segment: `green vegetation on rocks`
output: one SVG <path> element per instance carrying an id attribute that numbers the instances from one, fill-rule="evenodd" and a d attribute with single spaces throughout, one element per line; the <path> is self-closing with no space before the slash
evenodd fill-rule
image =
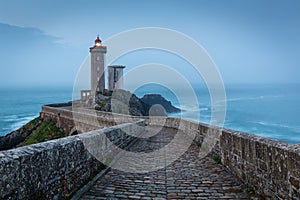
<path id="1" fill-rule="evenodd" d="M 222 164 L 221 159 L 218 155 L 214 154 L 213 156 L 213 160 L 218 164 Z"/>
<path id="2" fill-rule="evenodd" d="M 42 142 L 63 137 L 64 137 L 64 133 L 51 121 L 49 120 L 45 120 L 47 121 L 44 121 L 27 137 L 24 142 L 21 143 L 20 146 L 24 146 L 28 145 Z"/>
<path id="3" fill-rule="evenodd" d="M 39 117 L 38 117 L 28 122 L 28 123 L 17 130 L 10 133 L 5 136 L 0 137 L 0 151 L 9 149 L 17 147 L 20 143 L 24 142 L 26 138 L 36 130 L 36 129 L 43 121 L 44 120 Z"/>

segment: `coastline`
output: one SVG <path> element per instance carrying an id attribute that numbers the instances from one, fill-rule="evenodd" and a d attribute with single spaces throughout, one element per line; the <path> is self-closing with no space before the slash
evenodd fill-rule
<path id="1" fill-rule="evenodd" d="M 233 86 L 229 85 L 226 89 L 227 91 L 227 114 L 224 127 L 245 132 L 253 133 L 253 134 L 295 144 L 300 142 L 300 119 L 298 116 L 300 109 L 299 103 L 300 101 L 299 84 L 279 85 L 271 85 L 263 86 L 258 84 L 249 86 L 241 85 L 240 87 L 235 85 Z M 72 90 L 66 87 L 60 88 L 47 87 L 44 89 L 35 87 L 24 89 L 16 88 L 2 89 L 0 93 L 0 107 L 1 111 L 0 118 L 0 134 L 7 134 L 14 131 L 10 128 L 20 122 L 18 118 L 29 117 L 27 122 L 39 115 L 40 109 L 43 104 L 49 104 L 57 102 L 66 102 L 70 101 L 72 94 Z M 182 109 L 183 118 L 191 119 L 195 119 L 193 113 L 196 108 L 188 103 L 189 97 L 186 97 L 186 101 L 179 103 L 175 97 L 169 92 L 158 87 L 150 86 L 145 88 L 141 88 L 136 94 L 139 98 L 150 92 L 157 91 L 158 94 L 162 94 L 165 98 Z M 195 84 L 195 91 L 199 99 L 200 115 L 200 122 L 206 123 L 210 123 L 210 98 L 207 90 L 200 88 L 197 89 Z M 176 117 L 176 114 L 169 114 L 173 117 Z"/>

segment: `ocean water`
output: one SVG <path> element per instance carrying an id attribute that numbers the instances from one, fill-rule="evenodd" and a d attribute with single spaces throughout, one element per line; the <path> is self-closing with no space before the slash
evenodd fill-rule
<path id="1" fill-rule="evenodd" d="M 296 84 L 289 84 L 285 85 L 225 85 L 226 91 L 226 115 L 224 127 L 254 134 L 290 143 L 300 143 L 300 85 Z M 189 98 L 184 92 L 177 94 L 183 97 L 183 101 L 180 104 L 176 95 L 166 88 L 159 86 L 149 85 L 139 88 L 136 92 L 137 96 L 142 97 L 144 94 L 149 93 L 156 92 L 161 94 L 175 105 L 181 107 L 184 111 L 181 113 L 170 114 L 170 116 L 187 118 L 200 121 L 209 124 L 211 119 L 211 108 L 210 95 L 207 89 L 203 87 L 197 87 L 197 85 L 193 85 L 196 96 L 197 96 L 199 108 L 197 108 L 189 103 Z M 196 114 L 200 109 L 200 117 Z"/>
<path id="2" fill-rule="evenodd" d="M 62 88 L 58 89 L 54 88 L 17 88 L 3 89 L 3 87 L 0 91 L 0 136 L 4 136 L 12 131 L 17 129 L 24 125 L 31 120 L 38 116 L 42 105 L 47 104 L 53 103 L 70 101 L 72 98 L 72 88 Z"/>
<path id="3" fill-rule="evenodd" d="M 293 85 L 288 85 L 226 85 L 227 107 L 224 127 L 254 134 L 291 143 L 300 143 L 300 85 Z M 0 135 L 4 135 L 22 126 L 40 114 L 42 104 L 65 102 L 72 100 L 72 88 L 29 88 L 27 89 L 0 89 Z M 155 93 L 162 94 L 166 99 L 171 101 L 175 105 L 184 110 L 180 113 L 170 114 L 170 116 L 188 118 L 206 123 L 210 123 L 211 117 L 211 108 L 210 95 L 206 88 L 195 85 L 193 85 L 197 98 L 199 110 L 196 105 L 191 105 L 189 96 L 183 91 L 179 94 L 183 100 L 179 102 L 178 97 L 170 90 L 161 86 L 155 85 L 146 85 L 133 92 L 141 98 L 144 94 Z M 200 118 L 197 118 L 197 111 L 200 110 Z"/>

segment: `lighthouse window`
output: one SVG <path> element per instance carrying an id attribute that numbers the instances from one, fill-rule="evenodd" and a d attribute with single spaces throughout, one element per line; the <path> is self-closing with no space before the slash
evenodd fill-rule
<path id="1" fill-rule="evenodd" d="M 101 70 L 99 69 L 101 68 L 97 67 L 97 71 Z"/>
<path id="2" fill-rule="evenodd" d="M 98 62 L 100 59 L 98 55 L 96 59 L 97 59 Z"/>
<path id="3" fill-rule="evenodd" d="M 97 77 L 97 81 L 99 81 L 99 79 L 101 78 Z"/>

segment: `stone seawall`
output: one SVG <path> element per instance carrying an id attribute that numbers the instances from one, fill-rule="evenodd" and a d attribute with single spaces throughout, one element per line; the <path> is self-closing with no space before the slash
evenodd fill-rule
<path id="1" fill-rule="evenodd" d="M 223 164 L 234 174 L 241 180 L 248 185 L 252 187 L 254 191 L 271 199 L 300 199 L 300 191 L 299 187 L 300 179 L 300 146 L 290 144 L 249 134 L 230 130 L 224 130 L 220 140 L 220 154 Z"/>
<path id="2" fill-rule="evenodd" d="M 205 124 L 189 120 L 175 118 L 155 117 L 135 117 L 124 115 L 114 114 L 96 111 L 96 116 L 109 121 L 115 121 L 114 118 L 128 122 L 140 119 L 144 119 L 147 125 L 156 125 L 179 129 L 186 133 L 189 137 L 193 137 L 197 143 L 201 146 L 201 150 L 206 153 L 211 152 L 210 155 L 216 155 L 221 159 L 224 166 L 225 166 L 243 182 L 249 186 L 255 192 L 271 199 L 300 199 L 300 146 L 286 143 L 228 129 L 223 129 Z M 94 111 L 86 110 L 85 113 L 93 115 Z"/>
<path id="3" fill-rule="evenodd" d="M 221 158 L 223 165 L 227 168 L 238 178 L 256 193 L 261 195 L 269 199 L 300 199 L 300 146 L 286 143 L 250 134 L 227 129 L 222 129 L 205 124 L 183 119 L 169 118 L 165 119 L 161 118 L 153 118 L 146 121 L 147 124 L 156 125 L 163 125 L 172 128 L 177 128 L 187 133 L 190 137 L 194 137 L 196 142 L 198 142 L 204 152 L 212 151 L 210 155 L 216 155 Z"/>
<path id="4" fill-rule="evenodd" d="M 89 132 L 74 136 L 53 140 L 46 142 L 18 148 L 16 149 L 0 152 L 0 199 L 65 199 L 70 197 L 74 191 L 87 181 L 101 169 L 103 165 L 91 155 L 90 150 L 98 152 L 103 159 L 102 162 L 107 164 L 117 155 L 119 150 L 115 145 L 126 149 L 135 139 L 121 130 L 129 130 L 136 133 L 143 130 L 144 122 L 142 120 L 135 123 L 125 124 L 99 130 Z M 99 142 L 101 142 L 101 149 L 98 149 Z M 110 145 L 109 139 L 114 145 Z M 90 141 L 95 141 L 92 143 L 86 143 Z"/>
<path id="5" fill-rule="evenodd" d="M 135 122 L 141 118 L 130 117 L 126 115 L 114 114 L 106 112 L 97 111 L 89 109 L 79 108 L 72 110 L 72 106 L 60 108 L 55 106 L 56 104 L 52 105 L 48 105 L 42 106 L 42 110 L 40 114 L 41 118 L 50 119 L 55 122 L 58 127 L 63 129 L 67 135 L 73 135 L 75 131 L 81 133 L 89 131 L 96 130 L 101 128 L 113 126 L 119 124 L 127 123 L 131 122 Z"/>
<path id="6" fill-rule="evenodd" d="M 212 126 L 194 121 L 185 119 L 175 118 L 156 117 L 152 117 L 150 118 L 144 118 L 145 120 L 147 125 L 161 126 L 165 126 L 165 127 L 178 129 L 182 131 L 188 135 L 186 136 L 193 138 L 195 142 L 197 142 L 201 147 L 201 151 L 206 154 L 211 153 L 218 154 L 218 156 L 220 152 L 219 143 L 219 139 L 222 132 L 222 129 L 218 127 Z"/>

